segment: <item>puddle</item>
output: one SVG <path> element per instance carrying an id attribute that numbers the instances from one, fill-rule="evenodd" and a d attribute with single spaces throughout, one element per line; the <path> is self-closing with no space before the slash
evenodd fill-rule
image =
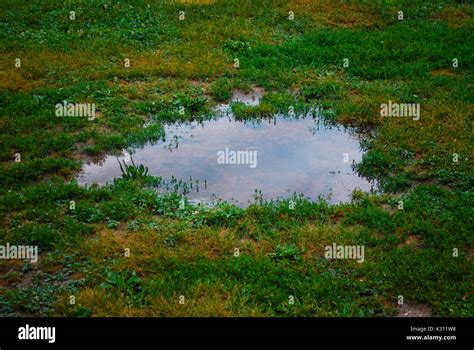
<path id="1" fill-rule="evenodd" d="M 264 90 L 261 88 L 253 88 L 247 93 L 244 92 L 240 90 L 237 90 L 233 92 L 231 100 L 236 102 L 240 102 L 244 103 L 248 105 L 252 105 L 254 106 L 259 104 L 262 96 L 263 96 Z"/>
<path id="2" fill-rule="evenodd" d="M 359 188 L 365 191 L 370 191 L 372 185 L 366 179 L 359 176 L 352 170 L 352 162 L 360 162 L 362 154 L 357 137 L 343 128 L 325 126 L 313 117 L 314 111 L 298 118 L 290 118 L 278 115 L 271 119 L 256 121 L 235 121 L 227 106 L 223 105 L 216 108 L 224 115 L 219 118 L 202 122 L 169 125 L 165 127 L 166 140 L 137 150 L 131 155 L 136 165 L 142 164 L 148 167 L 150 175 L 160 176 L 164 179 L 176 178 L 195 185 L 189 189 L 188 197 L 195 202 L 211 202 L 217 198 L 227 200 L 243 207 L 254 200 L 255 190 L 261 190 L 264 199 L 283 197 L 289 197 L 295 192 L 316 201 L 320 195 L 327 197 L 331 194 L 329 202 L 334 203 L 350 201 L 352 189 Z M 103 185 L 122 175 L 117 159 L 122 161 L 124 157 L 108 156 L 99 164 L 84 164 L 77 181 L 82 185 L 95 183 Z M 234 97 L 246 103 L 253 103 L 259 99 L 244 96 Z"/>

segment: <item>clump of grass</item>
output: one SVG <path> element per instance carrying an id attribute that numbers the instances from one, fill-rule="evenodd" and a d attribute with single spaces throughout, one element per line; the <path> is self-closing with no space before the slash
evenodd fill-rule
<path id="1" fill-rule="evenodd" d="M 303 253 L 303 250 L 298 249 L 295 245 L 296 244 L 289 244 L 285 245 L 278 245 L 276 248 L 274 253 L 269 254 L 270 257 L 276 260 L 281 260 L 286 259 L 290 260 L 299 261 L 301 258 L 301 253 Z"/>
<path id="2" fill-rule="evenodd" d="M 137 275 L 135 271 L 125 270 L 127 271 L 114 272 L 116 271 L 108 271 L 106 275 L 105 281 L 101 283 L 100 287 L 111 291 L 111 293 L 116 295 L 125 297 L 127 302 L 131 304 L 135 303 L 136 304 L 141 302 L 143 295 L 141 292 L 142 288 L 141 287 L 142 280 Z"/>
<path id="3" fill-rule="evenodd" d="M 207 103 L 207 99 L 202 96 L 196 96 L 179 93 L 173 95 L 172 106 L 178 110 L 184 109 L 183 111 L 192 115 L 196 115 L 198 113 L 203 111 Z"/>
<path id="4" fill-rule="evenodd" d="M 223 78 L 213 82 L 210 86 L 210 93 L 214 100 L 218 102 L 223 102 L 227 101 L 231 98 L 232 94 L 233 86 L 232 82 L 225 78 Z"/>

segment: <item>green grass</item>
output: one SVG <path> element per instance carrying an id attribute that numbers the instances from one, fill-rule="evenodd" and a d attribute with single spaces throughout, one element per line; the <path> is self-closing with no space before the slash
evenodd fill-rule
<path id="1" fill-rule="evenodd" d="M 121 4 L 104 1 L 47 1 L 28 3 L 10 0 L 0 4 L 0 161 L 0 206 L 3 216 L 0 243 L 38 244 L 41 258 L 37 265 L 0 259 L 0 315 L 117 316 L 396 316 L 398 295 L 403 295 L 407 304 L 428 304 L 435 316 L 473 316 L 472 296 L 473 194 L 472 129 L 473 33 L 472 6 L 453 1 L 348 1 L 343 4 L 337 1 L 218 1 L 209 5 L 131 1 Z M 165 122 L 210 118 L 213 105 L 229 101 L 235 88 L 247 91 L 254 86 L 266 89 L 259 106 L 231 103 L 234 114 L 240 119 L 262 118 L 294 109 L 295 113 L 318 105 L 328 123 L 340 123 L 362 132 L 363 160 L 355 167 L 363 175 L 377 180 L 384 193 L 374 196 L 355 191 L 352 203 L 330 205 L 323 200 L 311 202 L 295 196 L 296 208 L 290 210 L 289 199 L 254 204 L 244 210 L 224 202 L 213 208 L 180 205 L 181 194 L 157 195 L 149 186 L 162 181 L 136 169 L 124 169 L 126 176 L 106 186 L 81 187 L 73 180 L 83 161 L 162 140 Z M 379 106 L 389 100 L 421 104 L 421 120 L 381 118 Z M 54 105 L 62 101 L 96 103 L 99 116 L 95 119 L 54 117 Z M 325 260 L 324 247 L 333 243 L 365 246 L 365 262 Z M 405 21 L 397 21 L 398 10 L 404 10 Z M 179 11 L 185 9 L 186 20 L 178 21 Z M 295 11 L 295 21 L 288 21 L 288 11 Z M 69 20 L 69 11 L 76 11 L 76 21 Z M 15 58 L 21 58 L 21 68 L 15 68 Z M 457 69 L 452 66 L 453 58 L 460 60 Z M 343 67 L 343 58 L 349 58 L 349 67 Z M 234 59 L 239 58 L 240 68 L 234 68 Z M 76 303 L 70 305 L 70 296 L 75 295 Z M 130 58 L 130 69 L 122 64 Z"/>

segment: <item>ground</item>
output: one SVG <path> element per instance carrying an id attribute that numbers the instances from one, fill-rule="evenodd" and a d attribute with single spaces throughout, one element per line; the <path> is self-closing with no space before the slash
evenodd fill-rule
<path id="1" fill-rule="evenodd" d="M 180 1 L 168 2 L 122 1 L 2 1 L 0 5 L 0 124 L 0 176 L 2 221 L 0 243 L 39 245 L 41 259 L 36 263 L 0 259 L 0 315 L 106 316 L 394 316 L 399 315 L 472 316 L 473 178 L 473 6 L 459 1 L 265 1 Z M 229 99 L 233 91 L 249 91 L 253 88 L 264 89 L 262 103 L 255 107 L 233 105 L 237 118 L 264 118 L 274 113 L 319 105 L 328 122 L 340 123 L 360 133 L 365 154 L 356 169 L 365 176 L 378 180 L 382 194 L 354 192 L 352 203 L 329 205 L 323 200 L 314 203 L 295 196 L 296 209 L 290 209 L 289 200 L 256 204 L 244 209 L 224 203 L 213 209 L 180 204 L 178 194 L 158 195 L 149 188 L 155 179 L 137 174 L 103 187 L 81 187 L 74 181 L 83 161 L 97 160 L 106 155 L 161 139 L 164 122 L 206 118 L 215 104 Z M 96 119 L 55 117 L 54 105 L 62 100 L 95 103 L 99 109 Z M 324 257 L 324 247 L 333 243 L 365 245 L 365 261 L 329 260 Z M 389 101 L 421 104 L 421 119 L 380 117 L 380 104 Z"/>

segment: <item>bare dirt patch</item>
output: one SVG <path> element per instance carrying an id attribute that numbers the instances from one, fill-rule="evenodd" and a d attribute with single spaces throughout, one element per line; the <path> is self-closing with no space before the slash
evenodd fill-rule
<path id="1" fill-rule="evenodd" d="M 398 312 L 397 317 L 431 317 L 432 315 L 432 311 L 430 306 L 426 304 L 404 304 L 398 306 Z"/>
<path id="2" fill-rule="evenodd" d="M 454 76 L 458 75 L 454 72 L 452 70 L 443 68 L 444 69 L 437 69 L 432 71 L 431 74 L 434 76 Z"/>
<path id="3" fill-rule="evenodd" d="M 421 237 L 420 235 L 410 235 L 406 240 L 405 242 L 398 245 L 398 247 L 408 246 L 409 245 L 414 246 L 418 248 L 422 246 Z"/>

